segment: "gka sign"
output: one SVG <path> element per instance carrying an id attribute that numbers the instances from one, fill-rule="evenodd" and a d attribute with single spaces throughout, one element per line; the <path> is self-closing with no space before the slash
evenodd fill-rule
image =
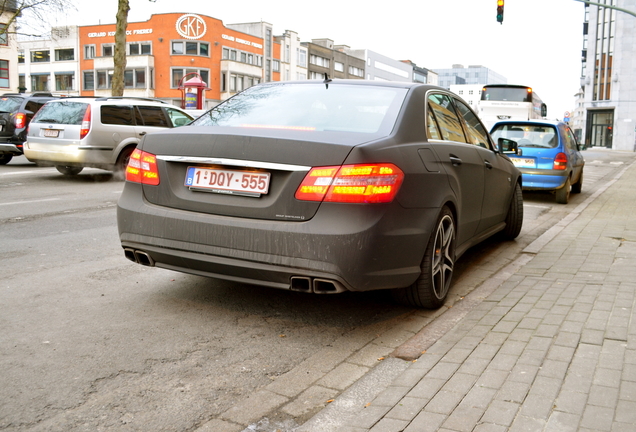
<path id="1" fill-rule="evenodd" d="M 187 14 L 182 16 L 177 20 L 176 25 L 176 29 L 179 34 L 183 37 L 187 39 L 199 39 L 205 35 L 206 31 L 206 24 L 204 20 L 199 16 L 194 14 Z"/>

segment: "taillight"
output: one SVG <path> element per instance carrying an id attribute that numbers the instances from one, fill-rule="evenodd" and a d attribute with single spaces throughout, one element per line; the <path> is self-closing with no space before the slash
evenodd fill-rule
<path id="1" fill-rule="evenodd" d="M 80 132 L 80 139 L 83 139 L 89 133 L 91 125 L 91 106 L 87 105 L 86 111 L 85 111 L 81 125 Z"/>
<path id="2" fill-rule="evenodd" d="M 384 164 L 363 164 L 312 168 L 303 180 L 296 192 L 295 197 L 300 200 L 309 201 L 342 202 L 351 203 L 387 203 L 392 201 L 396 195 L 403 181 L 404 173 L 395 165 L 388 163 Z"/>
<path id="3" fill-rule="evenodd" d="M 25 127 L 26 126 L 27 118 L 25 113 L 17 113 L 14 120 L 15 126 L 16 129 L 20 129 Z"/>
<path id="4" fill-rule="evenodd" d="M 562 152 L 557 154 L 554 160 L 553 169 L 556 170 L 564 170 L 567 168 L 567 164 L 568 160 L 567 155 Z"/>
<path id="5" fill-rule="evenodd" d="M 156 156 L 150 153 L 135 149 L 131 155 L 126 170 L 126 180 L 132 182 L 150 185 L 158 185 L 160 182 L 158 169 L 157 165 Z"/>

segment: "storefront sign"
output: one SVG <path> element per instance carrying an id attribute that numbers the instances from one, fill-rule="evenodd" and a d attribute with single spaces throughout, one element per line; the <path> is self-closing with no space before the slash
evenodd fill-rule
<path id="1" fill-rule="evenodd" d="M 261 49 L 262 49 L 264 45 L 253 42 L 252 42 L 236 37 L 223 34 L 222 33 L 222 38 L 227 40 L 232 41 L 246 45 L 252 46 Z"/>
<path id="2" fill-rule="evenodd" d="M 110 31 L 108 32 L 96 32 L 88 33 L 87 37 L 91 38 L 100 37 L 107 37 L 105 36 L 114 37 L 115 35 L 115 31 Z M 129 35 L 149 34 L 153 33 L 153 29 L 138 29 L 136 30 L 128 30 L 126 31 L 126 35 L 131 36 Z"/>
<path id="3" fill-rule="evenodd" d="M 199 39 L 205 35 L 206 31 L 206 24 L 204 20 L 199 16 L 194 14 L 187 14 L 182 16 L 177 20 L 176 25 L 176 29 L 179 34 L 183 37 L 187 39 Z"/>

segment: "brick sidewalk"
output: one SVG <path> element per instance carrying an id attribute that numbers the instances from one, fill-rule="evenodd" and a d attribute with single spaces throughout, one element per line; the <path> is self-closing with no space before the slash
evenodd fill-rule
<path id="1" fill-rule="evenodd" d="M 558 224 L 524 251 L 524 264 L 405 370 L 375 399 L 352 415 L 337 430 L 341 432 L 415 432 L 438 431 L 447 432 L 470 431 L 478 432 L 521 431 L 636 431 L 636 323 L 632 319 L 635 315 L 636 265 L 636 166 L 632 164 L 623 170 L 613 182 L 575 209 L 564 223 Z"/>

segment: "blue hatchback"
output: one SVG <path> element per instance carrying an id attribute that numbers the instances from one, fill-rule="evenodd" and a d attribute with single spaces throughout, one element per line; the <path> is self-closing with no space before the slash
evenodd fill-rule
<path id="1" fill-rule="evenodd" d="M 519 150 L 519 155 L 510 155 L 510 158 L 522 173 L 522 184 L 524 190 L 554 190 L 557 203 L 567 204 L 571 193 L 581 193 L 583 178 L 584 159 L 580 152 L 580 147 L 572 131 L 566 123 L 551 121 L 535 120 L 533 121 L 502 121 L 495 124 L 490 131 L 496 142 L 500 138 L 507 138 L 517 142 Z"/>

